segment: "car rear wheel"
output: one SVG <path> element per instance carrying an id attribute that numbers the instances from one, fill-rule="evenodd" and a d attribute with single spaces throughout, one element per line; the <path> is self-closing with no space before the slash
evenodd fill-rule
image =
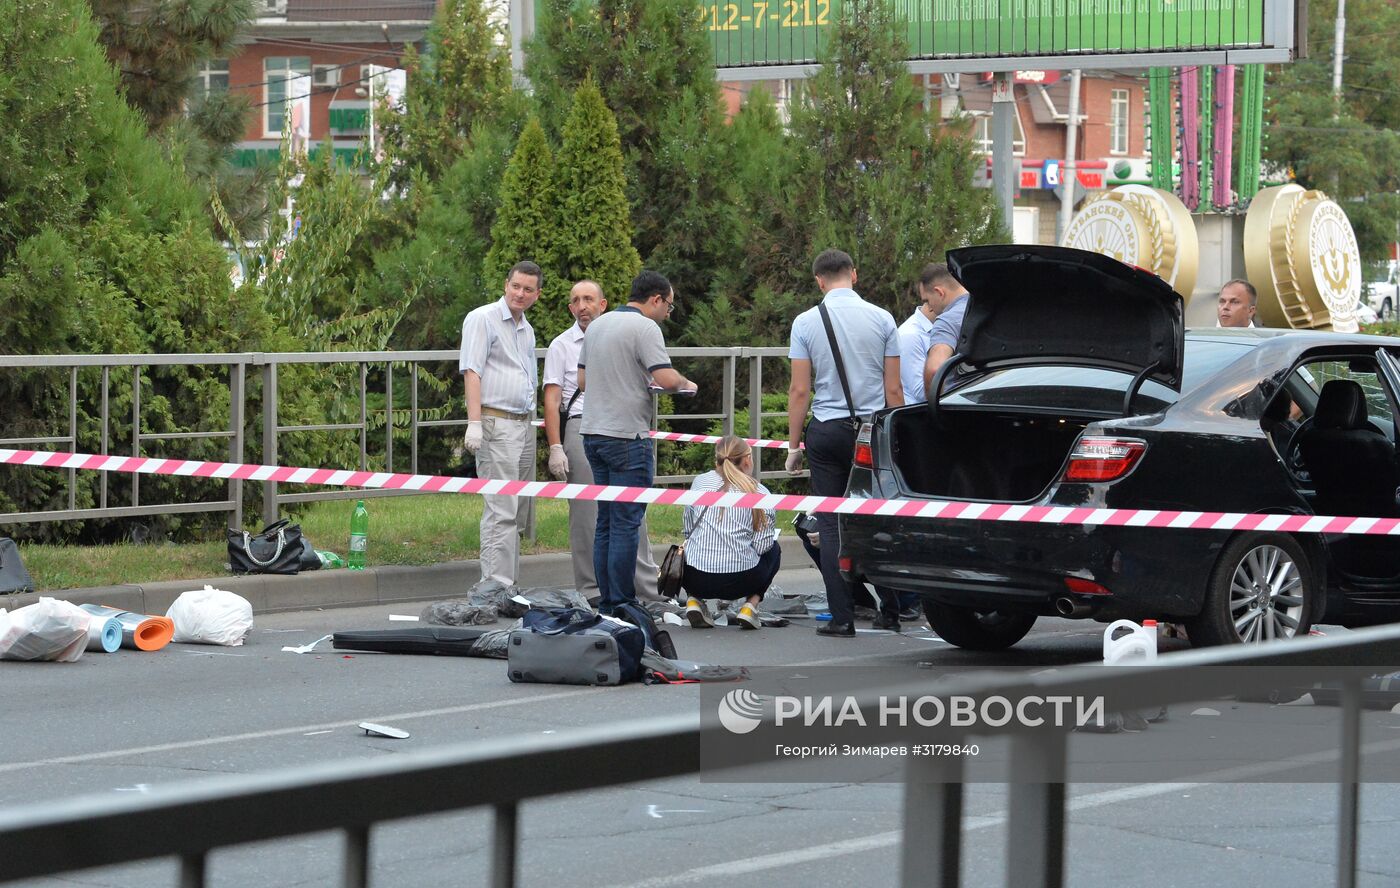
<path id="1" fill-rule="evenodd" d="M 1302 546 L 1290 536 L 1267 533 L 1250 533 L 1235 538 L 1224 549 L 1211 575 L 1202 612 L 1187 624 L 1188 635 L 1195 646 L 1262 642 L 1307 634 L 1318 586 Z"/>
<path id="2" fill-rule="evenodd" d="M 1003 650 L 1016 644 L 1030 631 L 1036 619 L 1036 615 L 1017 611 L 986 610 L 943 604 L 925 599 L 923 603 L 924 612 L 932 629 L 938 636 L 960 648 L 983 651 Z"/>

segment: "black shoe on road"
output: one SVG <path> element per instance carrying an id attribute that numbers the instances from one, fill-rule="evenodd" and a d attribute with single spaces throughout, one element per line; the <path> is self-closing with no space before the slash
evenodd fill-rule
<path id="1" fill-rule="evenodd" d="M 921 609 L 917 607 L 910 607 L 900 611 L 898 619 L 902 622 L 918 622 L 923 620 L 924 616 Z"/>
<path id="2" fill-rule="evenodd" d="M 853 623 L 835 623 L 833 622 L 822 625 L 816 629 L 816 634 L 823 636 L 834 637 L 855 637 L 856 633 L 855 628 Z"/>
<path id="3" fill-rule="evenodd" d="M 896 632 L 900 632 L 900 622 L 898 616 L 887 616 L 882 614 L 872 621 L 872 628 L 876 630 L 887 630 Z"/>

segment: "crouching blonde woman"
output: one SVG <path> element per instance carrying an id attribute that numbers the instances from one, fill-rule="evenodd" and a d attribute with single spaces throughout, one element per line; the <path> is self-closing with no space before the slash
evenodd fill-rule
<path id="1" fill-rule="evenodd" d="M 708 628 L 714 625 L 705 601 L 746 599 L 737 616 L 741 629 L 760 629 L 757 607 L 780 567 L 780 547 L 776 545 L 776 513 L 772 510 L 724 507 L 686 506 L 683 518 L 683 532 L 687 539 L 682 587 L 688 597 L 685 615 L 693 628 Z M 753 460 L 751 447 L 738 437 L 726 436 L 716 446 L 715 469 L 697 477 L 690 488 L 697 491 L 730 491 L 766 494 L 770 491 L 751 476 Z"/>

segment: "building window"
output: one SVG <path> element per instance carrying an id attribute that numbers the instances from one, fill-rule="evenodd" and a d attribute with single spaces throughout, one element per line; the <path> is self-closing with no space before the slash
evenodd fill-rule
<path id="1" fill-rule="evenodd" d="M 225 59 L 213 59 L 204 62 L 194 74 L 190 96 L 197 101 L 205 99 L 212 93 L 228 92 L 229 83 L 229 61 Z"/>
<path id="2" fill-rule="evenodd" d="M 281 137 L 288 110 L 288 101 L 301 101 L 309 94 L 310 88 L 309 76 L 312 69 L 310 57 L 265 57 L 264 62 L 265 102 L 264 109 L 265 135 L 271 137 Z"/>
<path id="3" fill-rule="evenodd" d="M 1110 153 L 1116 155 L 1126 155 L 1129 150 L 1129 89 L 1112 89 L 1111 93 L 1110 106 L 1110 118 L 1111 138 Z"/>
<path id="4" fill-rule="evenodd" d="M 971 136 L 975 151 L 988 155 L 993 152 L 992 123 L 992 114 L 985 112 L 974 112 L 974 124 Z M 1026 156 L 1026 143 L 1018 108 L 1013 108 L 1013 155 L 1018 156 Z"/>

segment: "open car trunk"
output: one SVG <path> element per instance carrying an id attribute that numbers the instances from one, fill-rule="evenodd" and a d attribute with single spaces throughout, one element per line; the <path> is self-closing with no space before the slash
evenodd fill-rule
<path id="1" fill-rule="evenodd" d="M 1022 412 L 1008 413 L 979 409 L 960 409 L 944 405 L 934 421 L 923 407 L 898 411 L 889 416 L 890 447 L 901 482 L 910 493 L 954 499 L 1019 502 L 1035 499 L 1058 477 L 1073 445 L 1089 421 L 1048 414 L 1037 416 Z"/>

